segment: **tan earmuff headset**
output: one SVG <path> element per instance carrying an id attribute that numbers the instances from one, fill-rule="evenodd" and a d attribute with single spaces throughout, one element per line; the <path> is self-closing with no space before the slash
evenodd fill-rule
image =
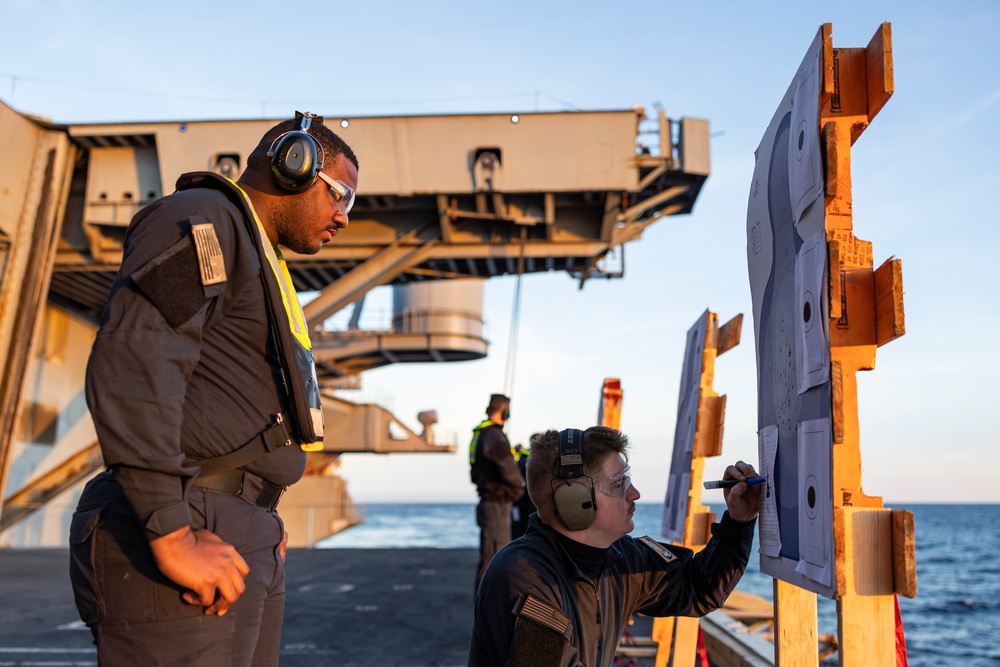
<path id="1" fill-rule="evenodd" d="M 553 502 L 556 515 L 566 528 L 572 531 L 581 531 L 591 527 L 596 517 L 596 501 L 591 479 L 584 475 L 582 454 L 584 442 L 584 432 L 577 429 L 565 429 L 559 433 L 559 468 L 557 474 L 558 480 L 553 480 Z M 584 482 L 583 478 L 591 481 L 590 485 Z"/>

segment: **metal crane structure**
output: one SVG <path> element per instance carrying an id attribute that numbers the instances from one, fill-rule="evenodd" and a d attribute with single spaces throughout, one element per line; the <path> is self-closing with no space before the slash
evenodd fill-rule
<path id="1" fill-rule="evenodd" d="M 312 257 L 285 253 L 297 290 L 315 293 L 304 309 L 311 328 L 328 427 L 323 451 L 310 453 L 306 477 L 286 494 L 281 507 L 294 546 L 307 546 L 359 521 L 343 480 L 334 473 L 343 452 L 454 452 L 456 445 L 434 443 L 435 411 L 419 414 L 424 432 L 417 434 L 380 405 L 354 403 L 336 395 L 336 388 L 357 387 L 362 372 L 392 363 L 461 361 L 485 357 L 488 345 L 482 334 L 482 280 L 497 276 L 565 270 L 582 287 L 589 278 L 622 276 L 625 246 L 659 218 L 691 212 L 709 172 L 709 122 L 694 118 L 668 119 L 661 109 L 652 117 L 639 107 L 613 111 L 325 118 L 361 158 L 361 187 L 349 230 Z M 134 213 L 168 192 L 182 172 L 209 170 L 237 178 L 258 138 L 280 119 L 61 124 L 17 112 L 0 102 L 0 281 L 0 546 L 62 544 L 82 484 L 102 467 L 99 445 L 84 399 L 85 366 L 107 296 L 121 259 L 123 235 Z M 358 325 L 365 294 L 380 285 L 393 285 L 392 326 L 367 331 Z M 353 304 L 349 325 L 337 331 L 325 326 L 330 317 Z"/>

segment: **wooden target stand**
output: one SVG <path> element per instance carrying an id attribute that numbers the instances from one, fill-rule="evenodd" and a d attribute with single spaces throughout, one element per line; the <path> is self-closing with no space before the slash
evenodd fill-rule
<path id="1" fill-rule="evenodd" d="M 825 174 L 825 224 L 828 253 L 829 336 L 831 369 L 833 522 L 840 666 L 863 667 L 895 664 L 895 595 L 916 596 L 913 513 L 884 508 L 881 497 L 869 496 L 862 492 L 856 372 L 875 369 L 875 349 L 905 334 L 900 260 L 890 258 L 874 271 L 872 244 L 853 235 L 850 148 L 894 92 L 890 23 L 883 22 L 866 48 L 833 48 L 831 23 L 820 27 L 822 41 L 819 116 Z M 786 667 L 818 664 L 816 594 L 775 578 L 775 665 Z"/>
<path id="2" fill-rule="evenodd" d="M 700 370 L 696 424 L 691 452 L 690 483 L 687 490 L 687 508 L 684 521 L 683 541 L 672 541 L 698 553 L 710 539 L 710 527 L 717 516 L 700 503 L 705 457 L 721 455 L 726 396 L 717 394 L 713 388 L 715 361 L 717 357 L 736 346 L 740 340 L 743 314 L 738 315 L 721 327 L 718 326 L 718 315 L 708 310 L 705 320 L 704 345 L 700 346 L 701 360 L 690 358 L 700 351 L 689 344 L 685 354 L 685 365 L 699 364 Z M 687 667 L 695 664 L 699 619 L 690 617 L 663 617 L 654 619 L 650 638 L 657 643 L 655 667 L 664 667 L 669 664 Z M 683 415 L 678 414 L 678 430 Z"/>
<path id="3" fill-rule="evenodd" d="M 620 429 L 621 412 L 623 397 L 623 392 L 619 378 L 605 378 L 602 386 L 601 399 L 599 404 L 597 424 L 603 426 L 615 429 Z"/>

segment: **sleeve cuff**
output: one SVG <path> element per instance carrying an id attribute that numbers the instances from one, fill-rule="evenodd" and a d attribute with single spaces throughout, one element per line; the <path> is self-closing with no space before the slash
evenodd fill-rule
<path id="1" fill-rule="evenodd" d="M 192 525 L 192 517 L 185 493 L 185 484 L 189 481 L 174 474 L 155 470 L 135 468 L 123 465 L 115 467 L 117 479 L 131 504 L 140 524 L 145 530 L 147 539 L 151 540 L 170 533 L 182 527 Z"/>
<path id="2" fill-rule="evenodd" d="M 722 539 L 740 550 L 749 553 L 754 536 L 756 523 L 756 518 L 746 522 L 737 522 L 730 516 L 727 509 L 718 523 L 712 533 L 717 535 Z"/>
<path id="3" fill-rule="evenodd" d="M 181 502 L 158 509 L 151 513 L 144 527 L 149 540 L 166 535 L 193 523 L 190 508 L 187 502 Z"/>

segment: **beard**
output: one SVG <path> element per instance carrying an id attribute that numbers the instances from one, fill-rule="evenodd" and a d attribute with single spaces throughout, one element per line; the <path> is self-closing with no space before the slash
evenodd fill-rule
<path id="1" fill-rule="evenodd" d="M 317 253 L 322 247 L 322 242 L 309 232 L 307 223 L 309 216 L 302 211 L 302 207 L 294 202 L 295 197 L 286 197 L 279 200 L 272 209 L 271 213 L 278 236 L 278 243 L 288 249 L 296 253 L 309 255 Z"/>

